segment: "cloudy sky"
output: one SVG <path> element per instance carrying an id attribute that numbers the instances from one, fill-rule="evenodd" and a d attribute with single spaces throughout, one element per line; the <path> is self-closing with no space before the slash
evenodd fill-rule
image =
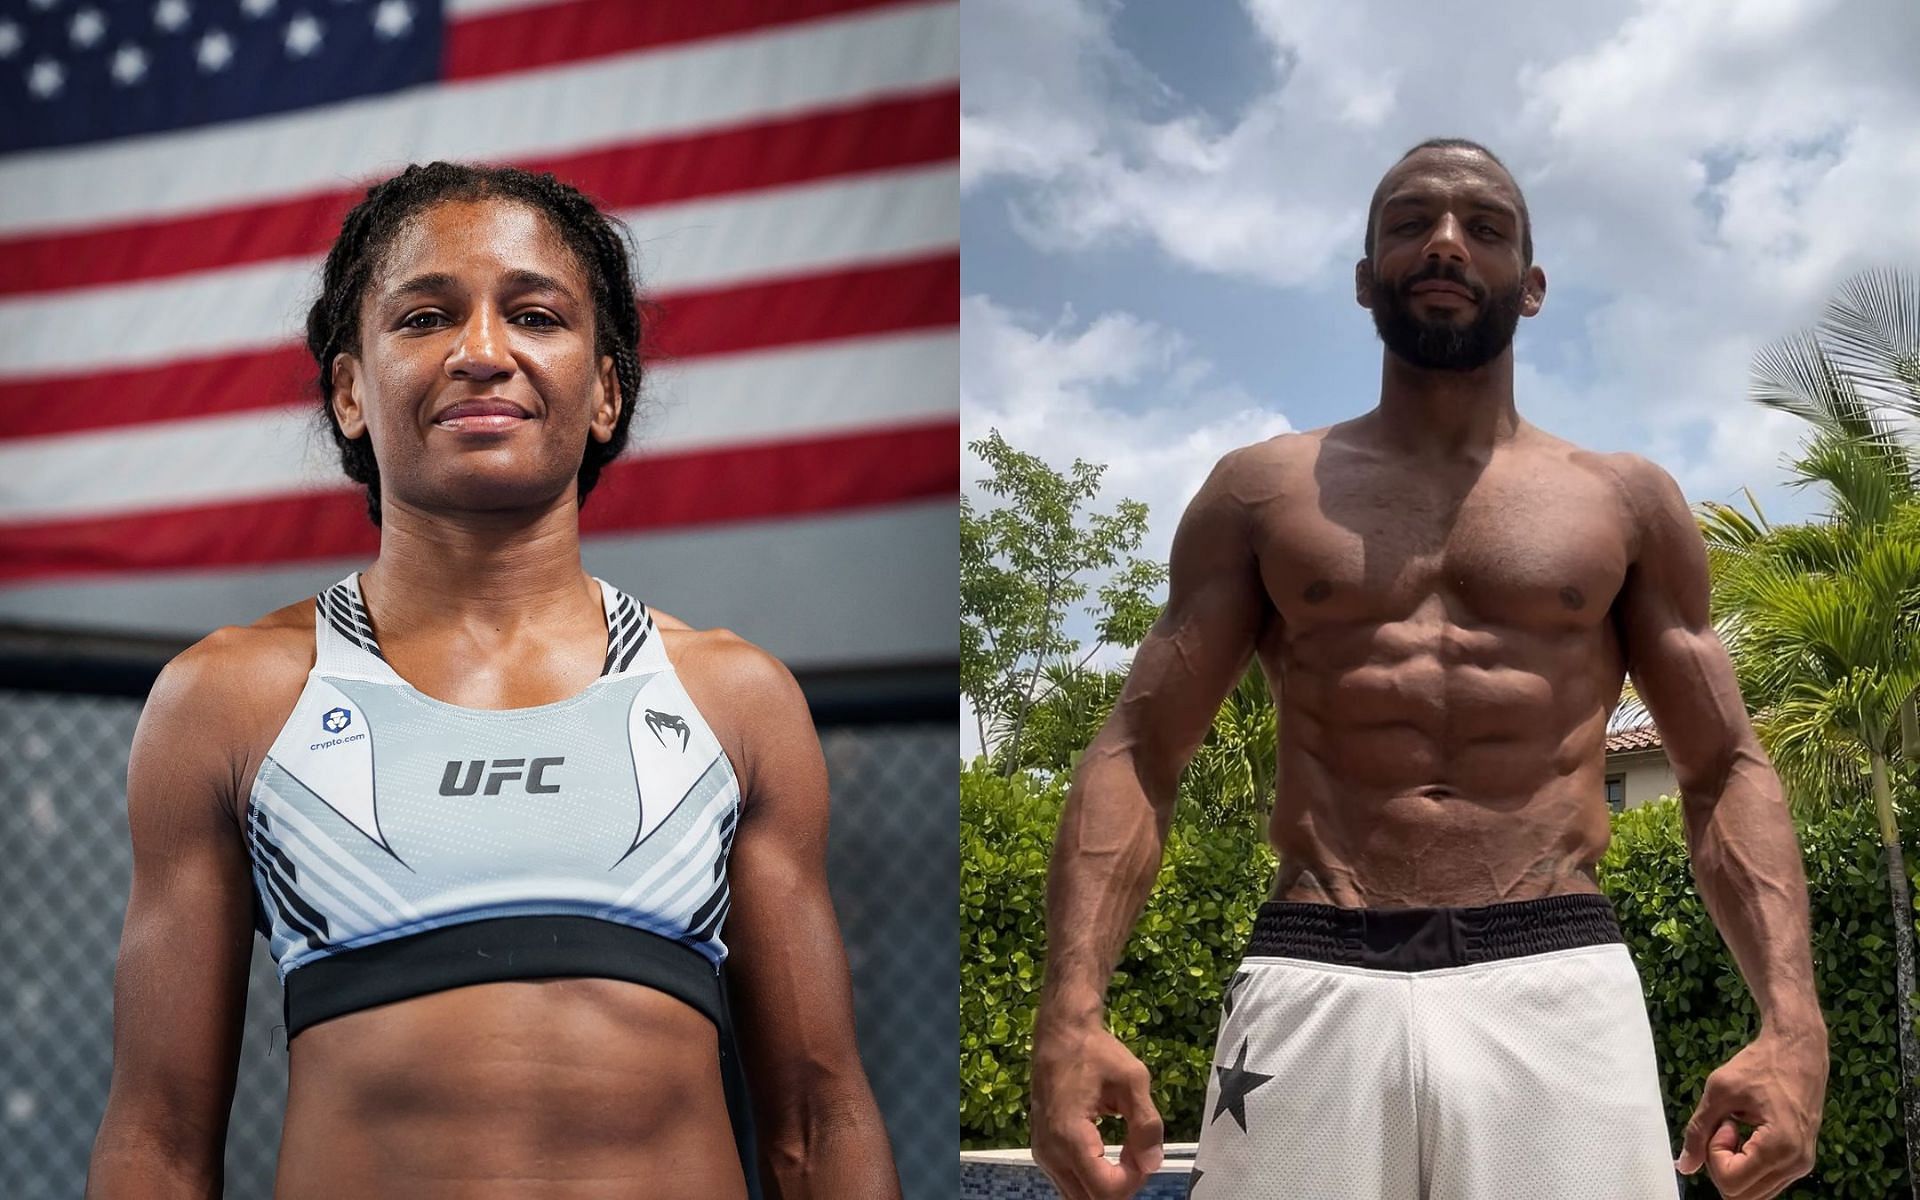
<path id="1" fill-rule="evenodd" d="M 1599 0 L 1574 6 L 1509 0 L 1415 5 L 1379 0 L 965 0 L 963 7 L 962 198 L 962 413 L 967 438 L 992 428 L 1059 465 L 1077 456 L 1108 464 L 1108 497 L 1138 497 L 1154 510 L 1147 552 L 1164 557 L 1178 513 L 1221 452 L 1276 433 L 1325 425 L 1371 408 L 1377 396 L 1380 346 L 1350 287 L 1372 187 L 1403 150 L 1429 136 L 1471 136 L 1499 152 L 1526 191 L 1549 298 L 1516 341 L 1518 409 L 1546 430 L 1598 449 L 1634 449 L 1667 467 L 1691 499 L 1733 499 L 1750 486 L 1772 519 L 1809 516 L 1816 498 L 1786 489 L 1780 460 L 1802 437 L 1799 423 L 1746 400 L 1749 363 L 1759 345 L 1814 322 L 1838 282 L 1868 266 L 1920 264 L 1920 7 L 1911 0 Z M 964 453 L 963 476 L 970 492 L 983 467 Z"/>

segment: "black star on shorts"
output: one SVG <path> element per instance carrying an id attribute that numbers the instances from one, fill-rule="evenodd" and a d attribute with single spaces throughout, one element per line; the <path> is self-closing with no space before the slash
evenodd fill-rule
<path id="1" fill-rule="evenodd" d="M 1233 1067 L 1215 1067 L 1219 1080 L 1219 1096 L 1210 1121 L 1215 1120 L 1223 1113 L 1230 1112 L 1243 1131 L 1247 1130 L 1245 1103 L 1249 1093 L 1270 1080 L 1273 1076 L 1246 1070 L 1247 1041 L 1244 1037 Z"/>
<path id="2" fill-rule="evenodd" d="M 1250 972 L 1244 971 L 1236 971 L 1226 986 L 1223 998 L 1223 1019 L 1231 1016 L 1236 1002 L 1238 992 L 1251 978 Z"/>

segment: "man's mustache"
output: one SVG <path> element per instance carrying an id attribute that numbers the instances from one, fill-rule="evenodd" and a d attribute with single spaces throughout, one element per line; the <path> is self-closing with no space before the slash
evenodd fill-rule
<path id="1" fill-rule="evenodd" d="M 1451 283 L 1468 290 L 1477 303 L 1486 299 L 1486 289 L 1482 286 L 1472 283 L 1461 269 L 1451 264 L 1434 263 L 1404 281 L 1399 290 L 1403 296 L 1410 295 L 1412 288 L 1426 282 L 1442 281 Z"/>

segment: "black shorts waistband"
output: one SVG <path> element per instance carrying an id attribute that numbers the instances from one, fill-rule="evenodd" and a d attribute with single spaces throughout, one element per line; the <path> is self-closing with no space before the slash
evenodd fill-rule
<path id="1" fill-rule="evenodd" d="M 1251 957 L 1286 957 L 1326 963 L 1404 971 L 1453 967 L 1624 941 L 1608 899 L 1600 894 L 1570 894 L 1477 907 L 1356 909 L 1300 902 L 1266 902 L 1258 911 L 1247 953 Z"/>

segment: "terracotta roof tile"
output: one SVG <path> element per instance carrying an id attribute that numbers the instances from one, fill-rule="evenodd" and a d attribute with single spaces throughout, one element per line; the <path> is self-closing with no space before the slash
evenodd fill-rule
<path id="1" fill-rule="evenodd" d="M 1611 733 L 1606 738 L 1605 753 L 1631 752 L 1661 749 L 1663 742 L 1655 726 L 1646 724 Z"/>

